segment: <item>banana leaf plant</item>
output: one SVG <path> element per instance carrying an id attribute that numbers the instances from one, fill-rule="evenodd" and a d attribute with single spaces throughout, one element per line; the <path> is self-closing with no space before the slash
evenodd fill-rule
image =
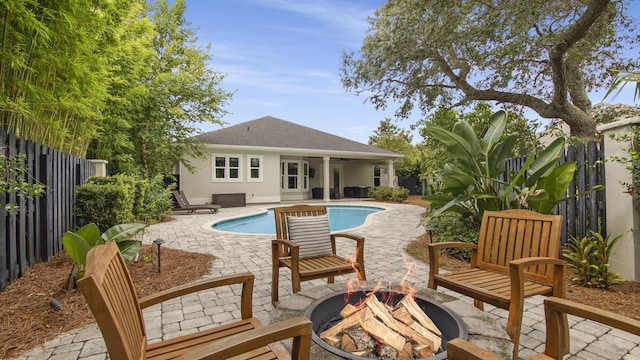
<path id="1" fill-rule="evenodd" d="M 518 134 L 502 137 L 507 123 L 507 112 L 498 110 L 490 120 L 490 126 L 482 138 L 478 137 L 469 123 L 462 121 L 457 122 L 451 131 L 434 125 L 427 126 L 428 133 L 443 143 L 454 160 L 446 164 L 440 176 L 441 187 L 438 193 L 425 197 L 431 204 L 431 211 L 426 221 L 447 211 L 454 211 L 471 221 L 474 227 L 479 226 L 484 210 L 502 210 L 516 208 L 530 208 L 541 213 L 549 213 L 561 202 L 567 200 L 567 191 L 576 169 L 576 165 L 573 161 L 558 166 L 558 160 L 565 150 L 565 138 L 559 138 L 554 141 L 537 156 L 529 156 L 519 171 L 506 174 L 506 161 L 511 158 L 518 139 Z M 598 187 L 589 191 L 602 189 Z"/>
<path id="2" fill-rule="evenodd" d="M 77 267 L 77 279 L 83 278 L 86 265 L 86 256 L 90 249 L 111 240 L 116 242 L 124 259 L 128 263 L 133 260 L 138 253 L 141 247 L 141 241 L 130 239 L 135 235 L 144 230 L 147 226 L 146 224 L 136 223 L 128 223 L 116 225 L 101 234 L 97 224 L 91 223 L 84 226 L 75 232 L 68 231 L 63 235 L 62 240 L 64 249 L 74 262 L 74 267 Z"/>

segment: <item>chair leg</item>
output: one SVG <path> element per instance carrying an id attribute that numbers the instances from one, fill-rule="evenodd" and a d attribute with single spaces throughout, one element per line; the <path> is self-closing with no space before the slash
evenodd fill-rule
<path id="1" fill-rule="evenodd" d="M 480 310 L 484 311 L 484 302 L 480 301 L 481 300 L 474 299 L 474 306 Z"/>
<path id="2" fill-rule="evenodd" d="M 279 296 L 278 292 L 279 284 L 279 268 L 278 264 L 274 263 L 273 266 L 272 273 L 271 294 L 272 300 L 272 304 L 274 307 L 278 305 L 279 301 Z"/>
<path id="3" fill-rule="evenodd" d="M 296 272 L 292 271 L 292 285 L 293 293 L 296 293 L 301 291 L 301 287 L 300 282 L 301 282 L 300 278 L 300 274 Z"/>
<path id="4" fill-rule="evenodd" d="M 329 284 L 333 284 L 335 281 L 335 277 L 333 276 L 329 276 L 331 277 L 328 277 L 327 281 Z"/>
<path id="5" fill-rule="evenodd" d="M 513 359 L 518 360 L 519 342 L 520 334 L 522 325 L 522 321 L 524 305 L 524 299 L 517 299 L 512 301 L 510 305 L 509 310 L 506 329 L 507 333 L 510 337 L 514 346 L 513 351 Z"/>
<path id="6" fill-rule="evenodd" d="M 365 273 L 364 264 L 360 264 L 357 272 L 358 280 L 362 281 L 366 281 L 366 277 Z"/>

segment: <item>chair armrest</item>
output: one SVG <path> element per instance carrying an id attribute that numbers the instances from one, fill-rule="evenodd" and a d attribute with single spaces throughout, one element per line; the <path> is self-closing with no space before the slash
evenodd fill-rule
<path id="1" fill-rule="evenodd" d="M 356 235 L 349 234 L 343 233 L 338 233 L 334 234 L 331 234 L 331 237 L 336 238 L 334 237 L 346 238 L 357 241 L 358 242 L 362 242 L 364 241 L 364 237 Z"/>
<path id="2" fill-rule="evenodd" d="M 447 342 L 447 355 L 449 360 L 503 360 L 503 358 L 496 354 L 480 347 L 468 341 L 459 338 L 455 338 Z"/>
<path id="3" fill-rule="evenodd" d="M 528 257 L 509 261 L 512 290 L 515 286 L 518 291 L 524 291 L 524 284 L 525 276 L 524 272 L 528 267 L 543 265 L 552 265 L 554 268 L 552 272 L 552 278 L 545 279 L 544 282 L 554 287 L 553 296 L 564 298 L 566 290 L 566 261 L 557 258 L 545 257 Z"/>
<path id="4" fill-rule="evenodd" d="M 429 260 L 429 274 L 428 287 L 434 289 L 435 289 L 435 275 L 439 274 L 439 250 L 449 248 L 468 248 L 472 250 L 471 255 L 471 260 L 470 267 L 473 268 L 476 266 L 476 261 L 477 251 L 478 247 L 477 244 L 462 242 L 440 242 L 436 243 L 432 243 L 428 244 L 429 254 L 428 252 Z"/>
<path id="5" fill-rule="evenodd" d="M 223 286 L 237 284 L 242 284 L 241 307 L 241 311 L 243 319 L 252 317 L 252 295 L 253 291 L 254 275 L 250 273 L 237 274 L 201 280 L 196 282 L 175 287 L 145 297 L 139 300 L 139 304 L 142 309 L 179 296 Z"/>
<path id="6" fill-rule="evenodd" d="M 244 332 L 227 337 L 210 345 L 202 347 L 187 353 L 177 359 L 209 359 L 213 360 L 230 358 L 267 345 L 274 342 L 286 339 L 293 338 L 292 359 L 303 360 L 310 360 L 310 352 L 312 328 L 312 324 L 310 320 L 304 317 L 298 317 Z"/>
<path id="7" fill-rule="evenodd" d="M 272 246 L 282 246 L 286 249 L 287 248 L 292 249 L 290 248 L 298 247 L 299 249 L 299 245 L 298 244 L 287 239 L 275 239 L 277 240 L 272 240 Z"/>
<path id="8" fill-rule="evenodd" d="M 553 358 L 560 358 L 567 352 L 564 351 L 565 345 L 569 343 L 569 331 L 567 323 L 564 320 L 567 314 L 569 314 L 601 323 L 636 335 L 640 335 L 640 321 L 604 310 L 572 301 L 555 297 L 549 297 L 544 300 L 546 324 L 546 337 L 545 354 Z"/>

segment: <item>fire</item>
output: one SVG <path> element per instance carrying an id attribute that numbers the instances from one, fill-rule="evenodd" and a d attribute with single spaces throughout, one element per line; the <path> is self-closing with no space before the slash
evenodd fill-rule
<path id="1" fill-rule="evenodd" d="M 366 297 L 383 289 L 392 291 L 384 293 L 387 294 L 393 292 L 397 292 L 410 295 L 415 298 L 417 291 L 412 285 L 406 281 L 415 268 L 415 262 L 408 260 L 405 253 L 403 256 L 403 261 L 405 265 L 406 271 L 397 285 L 393 285 L 391 281 L 387 281 L 385 285 L 380 279 L 377 283 L 371 290 L 367 283 L 360 282 L 357 278 L 347 281 L 344 286 L 345 294 L 345 304 L 351 295 L 351 294 L 369 289 L 366 293 Z M 355 265 L 355 260 L 352 256 L 346 257 L 351 263 L 353 269 L 358 273 L 358 269 Z M 392 299 L 390 295 L 385 299 L 379 299 L 381 301 L 389 306 Z"/>

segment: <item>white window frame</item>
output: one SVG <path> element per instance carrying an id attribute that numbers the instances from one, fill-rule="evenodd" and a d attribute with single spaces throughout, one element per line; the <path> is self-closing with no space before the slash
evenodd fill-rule
<path id="1" fill-rule="evenodd" d="M 374 166 L 373 169 L 373 185 L 375 186 L 376 182 L 376 178 L 378 181 L 378 185 L 377 186 L 380 186 L 382 185 L 382 180 L 383 168 L 379 166 Z M 379 175 L 376 175 L 376 170 L 380 171 L 379 172 Z"/>
<path id="2" fill-rule="evenodd" d="M 263 182 L 263 178 L 264 160 L 262 155 L 247 155 L 247 182 Z M 252 166 L 252 160 L 257 158 L 259 162 L 259 166 L 257 168 Z M 252 174 L 252 170 L 254 170 L 257 169 L 258 171 L 258 177 L 253 179 Z"/>
<path id="3" fill-rule="evenodd" d="M 286 192 L 301 192 L 308 191 L 309 187 L 309 164 L 307 161 L 299 160 L 285 159 L 280 161 L 280 173 L 281 191 Z M 288 183 L 289 177 L 292 177 L 288 173 L 289 164 L 293 163 L 297 165 L 298 171 L 296 178 L 297 188 L 288 188 Z"/>
<path id="4" fill-rule="evenodd" d="M 242 166 L 243 159 L 241 155 L 235 154 L 212 154 L 212 182 L 242 182 L 243 175 Z M 225 158 L 224 177 L 217 178 L 217 173 L 216 158 Z M 238 167 L 230 167 L 230 159 L 238 159 Z M 238 173 L 238 178 L 231 178 L 230 175 L 232 169 L 237 169 Z"/>

